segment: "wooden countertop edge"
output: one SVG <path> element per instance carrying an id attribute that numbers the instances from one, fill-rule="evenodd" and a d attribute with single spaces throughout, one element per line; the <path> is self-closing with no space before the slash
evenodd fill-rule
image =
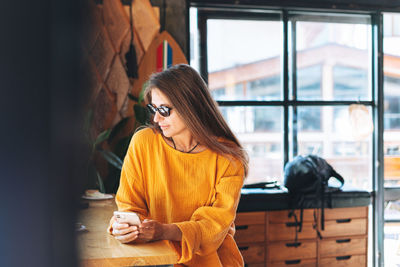
<path id="1" fill-rule="evenodd" d="M 105 267 L 128 266 L 133 266 L 154 265 L 158 265 L 162 264 L 163 265 L 175 264 L 179 261 L 179 256 L 175 248 L 170 242 L 172 241 L 162 240 L 156 242 L 163 242 L 168 246 L 175 252 L 174 255 L 170 254 L 165 254 L 154 256 L 143 256 L 139 259 L 135 259 L 131 257 L 101 258 L 96 258 L 80 259 L 81 267 Z"/>
<path id="2" fill-rule="evenodd" d="M 155 265 L 160 264 L 160 256 L 150 256 L 140 259 L 133 259 L 129 257 L 118 258 L 98 259 L 89 259 L 81 260 L 81 267 L 106 267 L 129 266 L 136 266 L 151 265 Z M 178 260 L 178 257 L 168 256 L 164 256 L 162 260 L 162 265 L 172 264 L 176 264 Z"/>

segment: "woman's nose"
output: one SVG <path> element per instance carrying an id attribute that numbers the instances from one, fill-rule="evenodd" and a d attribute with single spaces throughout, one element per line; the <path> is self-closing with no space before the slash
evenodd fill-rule
<path id="1" fill-rule="evenodd" d="M 160 121 L 161 118 L 162 120 L 162 117 L 157 110 L 154 115 L 154 119 L 153 117 L 154 122 L 156 122 L 156 123 Z"/>

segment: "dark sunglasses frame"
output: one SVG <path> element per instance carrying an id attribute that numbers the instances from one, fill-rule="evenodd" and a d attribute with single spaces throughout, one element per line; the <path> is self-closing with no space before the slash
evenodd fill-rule
<path id="1" fill-rule="evenodd" d="M 153 105 L 149 104 L 147 104 L 147 107 L 151 114 L 155 114 L 158 111 L 161 116 L 166 117 L 170 116 L 170 110 L 171 112 L 172 108 L 166 106 L 154 107 Z"/>

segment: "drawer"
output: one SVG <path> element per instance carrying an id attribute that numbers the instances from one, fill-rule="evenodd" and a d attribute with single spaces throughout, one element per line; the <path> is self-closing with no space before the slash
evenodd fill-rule
<path id="1" fill-rule="evenodd" d="M 317 254 L 317 243 L 314 241 L 299 241 L 297 242 L 277 242 L 269 243 L 267 248 L 268 254 L 268 262 L 277 262 L 281 261 L 282 262 L 290 260 L 311 259 L 316 258 Z"/>
<path id="2" fill-rule="evenodd" d="M 316 267 L 317 265 L 317 260 L 315 259 L 303 259 L 301 260 L 289 260 L 281 262 L 275 262 L 267 264 L 267 266 L 280 267 Z"/>
<path id="3" fill-rule="evenodd" d="M 267 213 L 267 219 L 269 223 L 278 223 L 295 222 L 294 216 L 289 217 L 290 210 L 285 210 L 281 211 L 271 211 Z M 314 222 L 314 209 L 304 209 L 303 212 L 303 222 Z M 298 220 L 299 222 L 300 220 L 300 210 L 295 210 L 295 214 Z"/>
<path id="4" fill-rule="evenodd" d="M 243 257 L 245 263 L 248 264 L 264 263 L 265 259 L 265 248 L 264 244 L 249 244 L 251 245 L 247 245 L 239 246 L 239 249 Z"/>
<path id="5" fill-rule="evenodd" d="M 367 233 L 367 218 L 355 219 L 349 218 L 345 218 L 347 219 L 339 219 L 335 220 L 325 221 L 325 229 L 324 231 L 320 231 L 322 236 L 325 237 L 336 237 L 354 235 L 366 235 Z"/>
<path id="6" fill-rule="evenodd" d="M 319 266 L 330 267 L 334 266 L 335 267 L 355 267 L 353 266 L 361 267 L 365 267 L 366 265 L 366 255 L 354 255 L 352 256 L 343 256 L 337 257 L 321 258 L 319 264 Z"/>
<path id="7" fill-rule="evenodd" d="M 237 213 L 235 221 L 235 225 L 242 225 L 261 224 L 265 224 L 265 212 L 240 212 L 242 213 Z"/>
<path id="8" fill-rule="evenodd" d="M 329 208 L 324 209 L 324 212 L 325 220 L 348 219 L 346 218 L 367 218 L 368 216 L 368 207 L 354 207 L 350 208 L 341 208 L 327 209 Z"/>
<path id="9" fill-rule="evenodd" d="M 320 257 L 328 257 L 348 255 L 367 254 L 367 238 L 355 238 L 349 237 L 348 238 L 332 239 L 328 240 L 324 239 L 320 241 L 319 252 Z"/>
<path id="10" fill-rule="evenodd" d="M 243 243 L 265 242 L 265 226 L 264 224 L 262 225 L 237 225 L 236 228 L 236 232 L 234 238 L 238 244 Z"/>
<path id="11" fill-rule="evenodd" d="M 244 267 L 265 267 L 265 264 L 263 263 L 259 263 L 249 264 L 245 263 Z"/>
<path id="12" fill-rule="evenodd" d="M 275 224 L 270 223 L 272 224 L 268 224 L 267 231 L 267 239 L 271 241 L 275 241 L 286 240 L 293 241 L 295 238 L 296 232 L 296 228 L 294 223 L 279 223 Z M 302 231 L 298 233 L 298 239 L 315 239 L 317 235 L 316 231 L 313 227 L 313 223 L 309 222 L 303 222 L 302 229 Z"/>

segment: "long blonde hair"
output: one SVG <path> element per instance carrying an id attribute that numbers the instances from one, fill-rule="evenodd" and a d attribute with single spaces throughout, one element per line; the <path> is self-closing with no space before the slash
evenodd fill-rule
<path id="1" fill-rule="evenodd" d="M 144 93 L 146 102 L 151 104 L 151 92 L 154 88 L 160 90 L 170 101 L 173 106 L 182 118 L 195 139 L 204 146 L 220 154 L 231 156 L 238 160 L 243 164 L 245 176 L 248 174 L 248 155 L 234 134 L 229 127 L 218 108 L 218 104 L 214 101 L 206 84 L 197 71 L 188 65 L 180 64 L 171 67 L 161 72 L 152 74 Z M 162 133 L 161 128 L 153 121 L 153 128 Z"/>

